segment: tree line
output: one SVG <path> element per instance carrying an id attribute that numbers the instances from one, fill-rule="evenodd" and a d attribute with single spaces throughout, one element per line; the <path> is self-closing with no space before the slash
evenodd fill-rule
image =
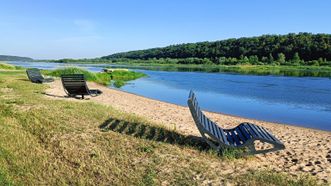
<path id="1" fill-rule="evenodd" d="M 118 59 L 145 60 L 151 60 L 161 63 L 168 61 L 172 63 L 187 64 L 222 64 L 226 65 L 249 64 L 264 65 L 262 64 L 279 65 L 300 65 L 331 66 L 331 34 L 322 34 L 300 33 L 297 34 L 292 33 L 285 35 L 264 35 L 256 37 L 247 37 L 235 39 L 230 39 L 212 42 L 205 42 L 191 43 L 167 46 L 167 47 L 118 53 L 102 57 L 101 59 L 115 60 Z"/>
<path id="2" fill-rule="evenodd" d="M 0 55 L 0 60 L 3 61 L 31 61 L 34 59 L 27 57 L 14 56 L 4 55 Z"/>

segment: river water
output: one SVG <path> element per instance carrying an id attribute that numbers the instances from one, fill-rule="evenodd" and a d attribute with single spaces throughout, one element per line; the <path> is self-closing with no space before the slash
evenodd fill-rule
<path id="1" fill-rule="evenodd" d="M 187 97 L 190 90 L 195 90 L 198 100 L 202 108 L 206 110 L 239 116 L 243 117 L 288 124 L 331 131 L 331 79 L 327 78 L 305 77 L 265 76 L 245 75 L 226 73 L 186 72 L 179 72 L 173 71 L 153 70 L 139 67 L 132 70 L 143 72 L 149 76 L 147 77 L 132 81 L 119 89 L 151 98 L 176 104 L 186 106 Z M 60 68 L 66 66 L 78 66 L 94 72 L 99 72 L 105 67 L 110 65 L 104 64 L 69 64 L 38 62 L 8 62 L 14 65 L 44 69 L 51 69 Z M 123 66 L 127 69 L 131 66 Z"/>

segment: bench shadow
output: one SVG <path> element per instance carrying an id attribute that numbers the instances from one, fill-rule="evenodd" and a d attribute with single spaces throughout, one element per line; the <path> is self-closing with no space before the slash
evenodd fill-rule
<path id="1" fill-rule="evenodd" d="M 42 94 L 48 96 L 56 98 L 68 98 L 66 99 L 72 98 L 82 100 L 81 97 L 71 97 L 66 95 L 64 96 L 60 96 L 56 95 L 43 92 Z M 89 100 L 89 98 L 85 98 L 84 100 Z"/>
<path id="2" fill-rule="evenodd" d="M 169 130 L 161 127 L 148 125 L 140 123 L 132 123 L 111 118 L 102 123 L 99 127 L 103 132 L 110 131 L 116 132 L 118 133 L 127 135 L 142 139 L 178 145 L 183 146 L 188 146 L 201 151 L 206 151 L 210 150 L 210 146 L 200 137 L 189 135 L 190 136 L 183 135 L 175 131 Z"/>
<path id="3" fill-rule="evenodd" d="M 31 81 L 28 79 L 24 79 L 20 78 L 16 80 L 29 82 Z"/>

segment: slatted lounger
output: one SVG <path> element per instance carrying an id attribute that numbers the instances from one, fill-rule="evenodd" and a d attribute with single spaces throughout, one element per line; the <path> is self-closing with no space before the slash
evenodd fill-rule
<path id="1" fill-rule="evenodd" d="M 231 129 L 222 129 L 215 123 L 205 116 L 198 105 L 198 103 L 195 95 L 192 90 L 189 95 L 188 101 L 188 105 L 191 113 L 196 124 L 198 129 L 205 140 L 211 147 L 218 151 L 222 152 L 223 149 L 228 148 L 237 148 L 248 147 L 249 151 L 247 154 L 256 154 L 265 153 L 278 150 L 284 149 L 285 147 L 281 141 L 280 141 L 264 128 L 250 123 L 242 123 L 236 127 Z M 273 147 L 269 149 L 260 150 L 256 150 L 254 144 L 254 143 L 257 140 L 273 145 Z"/>
<path id="2" fill-rule="evenodd" d="M 28 77 L 31 82 L 36 83 L 47 83 L 52 82 L 55 80 L 52 78 L 44 78 L 41 73 L 39 69 L 33 68 L 31 69 L 27 69 L 26 72 Z"/>
<path id="3" fill-rule="evenodd" d="M 86 82 L 85 78 L 83 74 L 70 74 L 68 75 L 62 75 L 61 78 L 62 84 L 67 95 L 71 97 L 74 97 L 78 95 L 81 95 L 83 100 L 85 95 L 96 96 L 100 95 L 103 92 L 99 90 L 97 90 L 89 89 L 86 83 Z"/>

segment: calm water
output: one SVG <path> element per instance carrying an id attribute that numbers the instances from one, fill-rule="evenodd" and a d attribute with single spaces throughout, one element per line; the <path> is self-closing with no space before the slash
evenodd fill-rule
<path id="1" fill-rule="evenodd" d="M 326 78 L 293 77 L 244 75 L 221 73 L 185 72 L 158 71 L 139 69 L 134 70 L 146 73 L 148 77 L 132 81 L 119 89 L 151 98 L 186 106 L 186 102 L 189 90 L 193 89 L 196 93 L 201 106 L 206 110 L 218 112 L 250 118 L 296 125 L 301 126 L 326 130 L 331 131 L 331 79 Z M 69 65 L 54 63 L 12 62 L 12 64 L 28 67 L 35 67 L 43 69 L 52 69 Z M 98 65 L 82 64 L 76 65 L 92 71 L 101 71 L 102 68 L 109 65 L 102 64 Z"/>

